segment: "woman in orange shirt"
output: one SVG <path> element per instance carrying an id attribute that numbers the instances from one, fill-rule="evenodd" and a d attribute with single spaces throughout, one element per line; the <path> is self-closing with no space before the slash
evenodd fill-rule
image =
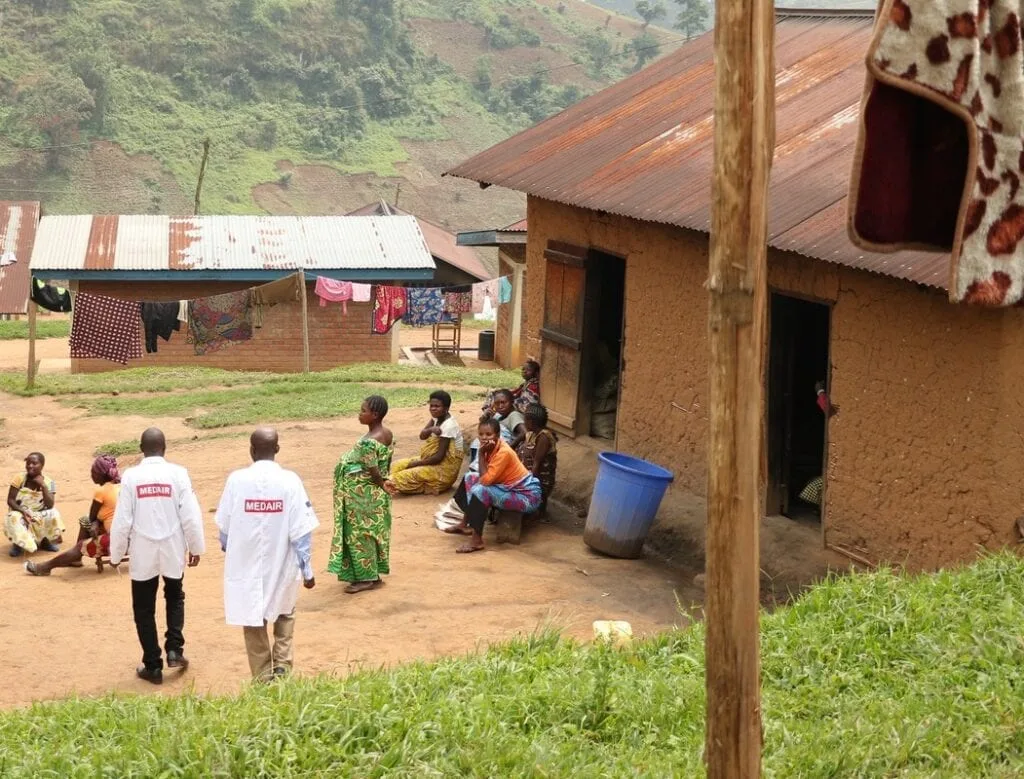
<path id="1" fill-rule="evenodd" d="M 80 567 L 83 555 L 92 558 L 109 555 L 109 533 L 115 511 L 120 489 L 120 476 L 116 459 L 109 455 L 101 455 L 94 460 L 91 470 L 91 477 L 97 488 L 94 493 L 89 515 L 79 520 L 80 528 L 77 543 L 71 548 L 46 562 L 37 564 L 32 561 L 25 562 L 25 572 L 37 576 L 48 576 L 53 568 L 66 567 Z"/>
<path id="2" fill-rule="evenodd" d="M 501 439 L 499 421 L 487 418 L 480 423 L 478 430 L 479 442 L 480 474 L 467 473 L 455 497 L 455 501 L 464 514 L 463 524 L 444 530 L 448 533 L 470 535 L 471 540 L 455 549 L 459 553 L 470 553 L 484 550 L 483 530 L 490 507 L 527 514 L 535 512 L 542 502 L 542 490 L 539 480 L 525 467 L 509 444 Z"/>

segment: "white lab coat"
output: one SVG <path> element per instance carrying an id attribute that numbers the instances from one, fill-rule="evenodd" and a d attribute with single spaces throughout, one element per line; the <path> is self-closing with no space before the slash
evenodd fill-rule
<path id="1" fill-rule="evenodd" d="M 168 462 L 162 457 L 145 457 L 139 465 L 128 469 L 122 477 L 120 494 L 110 533 L 110 559 L 112 564 L 118 564 L 130 548 L 130 575 L 133 580 L 144 581 L 160 576 L 175 579 L 183 578 L 187 554 L 200 555 L 205 552 L 202 512 L 185 468 Z"/>
<path id="2" fill-rule="evenodd" d="M 216 522 L 221 533 L 227 536 L 224 597 L 226 621 L 229 625 L 257 627 L 293 612 L 296 604 L 300 579 L 299 562 L 292 544 L 312 532 L 319 524 L 300 477 L 272 461 L 261 460 L 244 469 L 235 471 L 228 477 L 216 515 Z"/>

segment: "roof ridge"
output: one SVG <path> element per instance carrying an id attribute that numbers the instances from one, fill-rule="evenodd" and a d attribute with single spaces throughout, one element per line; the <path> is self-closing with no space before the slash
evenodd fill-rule
<path id="1" fill-rule="evenodd" d="M 780 19 L 793 18 L 853 18 L 858 19 L 871 18 L 875 17 L 875 10 L 870 8 L 857 9 L 851 8 L 819 8 L 777 7 L 775 9 L 775 16 Z"/>

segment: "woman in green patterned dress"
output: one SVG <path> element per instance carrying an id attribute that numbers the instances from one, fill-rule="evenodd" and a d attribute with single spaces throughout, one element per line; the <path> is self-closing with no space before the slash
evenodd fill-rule
<path id="1" fill-rule="evenodd" d="M 381 585 L 381 574 L 389 574 L 389 552 L 392 520 L 391 511 L 391 496 L 385 489 L 393 452 L 393 434 L 381 424 L 388 411 L 388 403 L 382 396 L 371 396 L 363 402 L 359 416 L 360 423 L 367 426 L 368 431 L 340 461 L 335 470 L 334 487 L 335 529 L 327 571 L 337 574 L 339 581 L 350 582 L 345 592 L 352 594 L 376 588 Z"/>

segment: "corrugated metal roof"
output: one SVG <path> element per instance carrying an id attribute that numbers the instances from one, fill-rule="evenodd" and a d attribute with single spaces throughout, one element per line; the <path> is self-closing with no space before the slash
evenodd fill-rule
<path id="1" fill-rule="evenodd" d="M 713 35 L 709 33 L 686 44 L 649 67 L 453 168 L 448 174 L 571 205 L 704 231 L 710 230 L 710 183 L 713 161 Z M 881 254 L 862 251 L 848 240 L 845 221 L 846 203 L 865 72 L 864 60 L 872 28 L 871 13 L 825 13 L 805 10 L 781 13 L 776 28 L 776 144 L 769 195 L 769 245 L 817 258 L 941 288 L 948 284 L 948 255 L 919 252 Z"/>
<path id="2" fill-rule="evenodd" d="M 379 199 L 352 212 L 348 215 L 393 215 L 414 216 L 418 221 L 432 255 L 438 259 L 480 280 L 492 279 L 493 274 L 488 272 L 477 253 L 469 247 L 458 245 L 456 235 L 442 227 Z"/>
<path id="3" fill-rule="evenodd" d="M 527 232 L 527 219 L 524 218 L 506 227 L 502 228 L 501 232 Z"/>
<path id="4" fill-rule="evenodd" d="M 40 221 L 31 263 L 32 271 L 199 271 L 210 272 L 319 270 L 324 271 L 379 271 L 386 277 L 387 272 L 409 270 L 434 270 L 435 264 L 415 217 L 328 216 L 303 217 L 287 216 L 207 216 L 185 217 L 123 216 L 46 216 Z"/>
<path id="5" fill-rule="evenodd" d="M 29 267 L 40 214 L 40 204 L 36 202 L 0 202 L 0 257 L 10 254 L 16 259 L 15 263 L 0 267 L 0 315 L 20 315 L 26 313 L 30 290 L 30 272 Z"/>

